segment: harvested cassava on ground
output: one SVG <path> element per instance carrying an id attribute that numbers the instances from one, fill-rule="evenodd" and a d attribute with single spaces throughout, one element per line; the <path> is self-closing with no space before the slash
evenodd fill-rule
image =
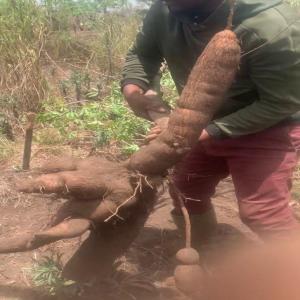
<path id="1" fill-rule="evenodd" d="M 55 193 L 64 198 L 71 199 L 67 209 L 55 226 L 47 230 L 37 233 L 26 233 L 10 239 L 0 240 L 0 253 L 6 253 L 32 250 L 44 245 L 61 239 L 70 238 L 81 235 L 94 227 L 99 223 L 111 221 L 115 222 L 127 219 L 138 210 L 136 206 L 140 205 L 144 210 L 148 207 L 154 199 L 155 186 L 153 186 L 142 176 L 136 176 L 128 171 L 124 165 L 116 162 L 111 162 L 99 157 L 92 157 L 85 159 L 65 158 L 50 162 L 42 167 L 42 171 L 49 174 L 42 175 L 34 179 L 30 179 L 20 182 L 17 187 L 20 191 L 28 193 Z"/>
<path id="2" fill-rule="evenodd" d="M 133 195 L 134 190 L 130 181 L 131 179 L 129 171 L 121 164 L 115 162 L 111 162 L 99 157 L 89 157 L 91 158 L 84 159 L 66 158 L 51 162 L 42 167 L 42 171 L 50 174 L 43 175 L 34 180 L 30 180 L 23 182 L 19 185 L 19 189 L 24 192 L 31 193 L 35 192 L 52 193 L 56 193 L 65 196 L 71 197 L 82 200 L 96 200 L 101 199 L 105 193 L 107 197 L 115 197 L 115 193 L 122 200 L 126 199 Z"/>
<path id="3" fill-rule="evenodd" d="M 143 148 L 132 156 L 130 160 L 130 169 L 139 171 L 144 174 L 161 174 L 171 167 L 183 157 L 195 144 L 202 131 L 212 119 L 215 114 L 226 97 L 226 93 L 232 84 L 239 65 L 241 52 L 238 40 L 235 34 L 229 30 L 225 30 L 215 35 L 197 61 L 190 75 L 187 83 L 177 104 L 177 108 L 171 113 L 167 130 L 161 133 L 158 138 L 151 142 L 148 146 Z"/>

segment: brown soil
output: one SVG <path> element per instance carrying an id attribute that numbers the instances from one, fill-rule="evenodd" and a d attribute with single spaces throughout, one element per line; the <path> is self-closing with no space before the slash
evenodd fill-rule
<path id="1" fill-rule="evenodd" d="M 145 215 L 134 222 L 114 228 L 109 228 L 83 237 L 65 241 L 61 241 L 32 252 L 5 255 L 1 255 L 0 266 L 0 299 L 46 299 L 50 298 L 34 288 L 31 281 L 30 270 L 34 261 L 52 253 L 61 253 L 65 267 L 64 276 L 77 280 L 77 285 L 63 291 L 55 299 L 85 299 L 89 300 L 98 299 L 185 299 L 174 289 L 174 285 L 170 277 L 175 267 L 174 256 L 176 252 L 183 244 L 183 239 L 172 220 L 170 213 L 172 207 L 171 200 L 166 190 L 161 189 L 158 200 L 154 208 L 141 231 L 138 230 L 143 225 Z M 53 196 L 19 194 L 14 190 L 14 180 L 31 175 L 27 173 L 19 173 L 7 168 L 2 170 L 0 177 L 0 236 L 11 236 L 17 233 L 27 231 L 38 231 L 44 229 L 51 221 L 58 209 L 64 204 L 65 200 L 58 199 Z M 222 258 L 242 241 L 252 243 L 257 238 L 240 222 L 231 180 L 227 179 L 219 185 L 214 201 L 219 222 L 227 225 L 221 225 L 222 232 L 220 241 L 209 248 L 206 268 L 213 268 L 215 262 Z"/>

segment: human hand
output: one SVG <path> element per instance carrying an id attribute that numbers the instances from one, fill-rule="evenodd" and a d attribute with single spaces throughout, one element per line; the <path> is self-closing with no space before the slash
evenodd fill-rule
<path id="1" fill-rule="evenodd" d="M 206 130 L 204 129 L 200 135 L 199 140 L 201 142 L 206 142 L 212 139 L 212 138 Z"/>
<path id="2" fill-rule="evenodd" d="M 153 120 L 149 114 L 149 110 L 150 111 L 167 114 L 170 110 L 170 107 L 165 103 L 163 101 L 155 91 L 150 90 L 145 93 L 142 89 L 135 85 L 129 84 L 124 87 L 123 92 L 125 98 L 135 115 L 151 121 Z"/>

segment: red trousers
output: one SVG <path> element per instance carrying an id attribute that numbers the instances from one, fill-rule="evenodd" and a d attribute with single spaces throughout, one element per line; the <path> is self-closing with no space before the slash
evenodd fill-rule
<path id="1" fill-rule="evenodd" d="M 211 198 L 219 181 L 231 174 L 237 198 L 241 220 L 254 231 L 259 234 L 277 231 L 293 230 L 299 226 L 293 215 L 289 205 L 292 174 L 297 162 L 296 148 L 300 149 L 300 125 L 279 125 L 258 133 L 232 139 L 212 140 L 197 145 L 174 170 L 173 180 L 176 186 L 187 198 L 186 204 L 190 214 L 200 214 L 211 209 Z M 177 205 L 174 200 L 175 208 Z"/>

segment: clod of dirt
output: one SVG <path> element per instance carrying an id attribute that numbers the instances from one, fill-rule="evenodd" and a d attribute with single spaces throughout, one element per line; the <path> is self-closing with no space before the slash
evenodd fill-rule
<path id="1" fill-rule="evenodd" d="M 199 254 L 195 249 L 191 248 L 184 248 L 180 250 L 179 250 L 176 255 L 176 258 L 179 263 L 185 265 L 195 265 L 200 263 L 200 258 Z"/>
<path id="2" fill-rule="evenodd" d="M 176 267 L 174 274 L 176 286 L 180 291 L 187 295 L 190 295 L 194 293 L 199 290 L 202 284 L 204 276 L 205 276 L 203 271 L 201 267 L 198 265 L 180 265 Z"/>

